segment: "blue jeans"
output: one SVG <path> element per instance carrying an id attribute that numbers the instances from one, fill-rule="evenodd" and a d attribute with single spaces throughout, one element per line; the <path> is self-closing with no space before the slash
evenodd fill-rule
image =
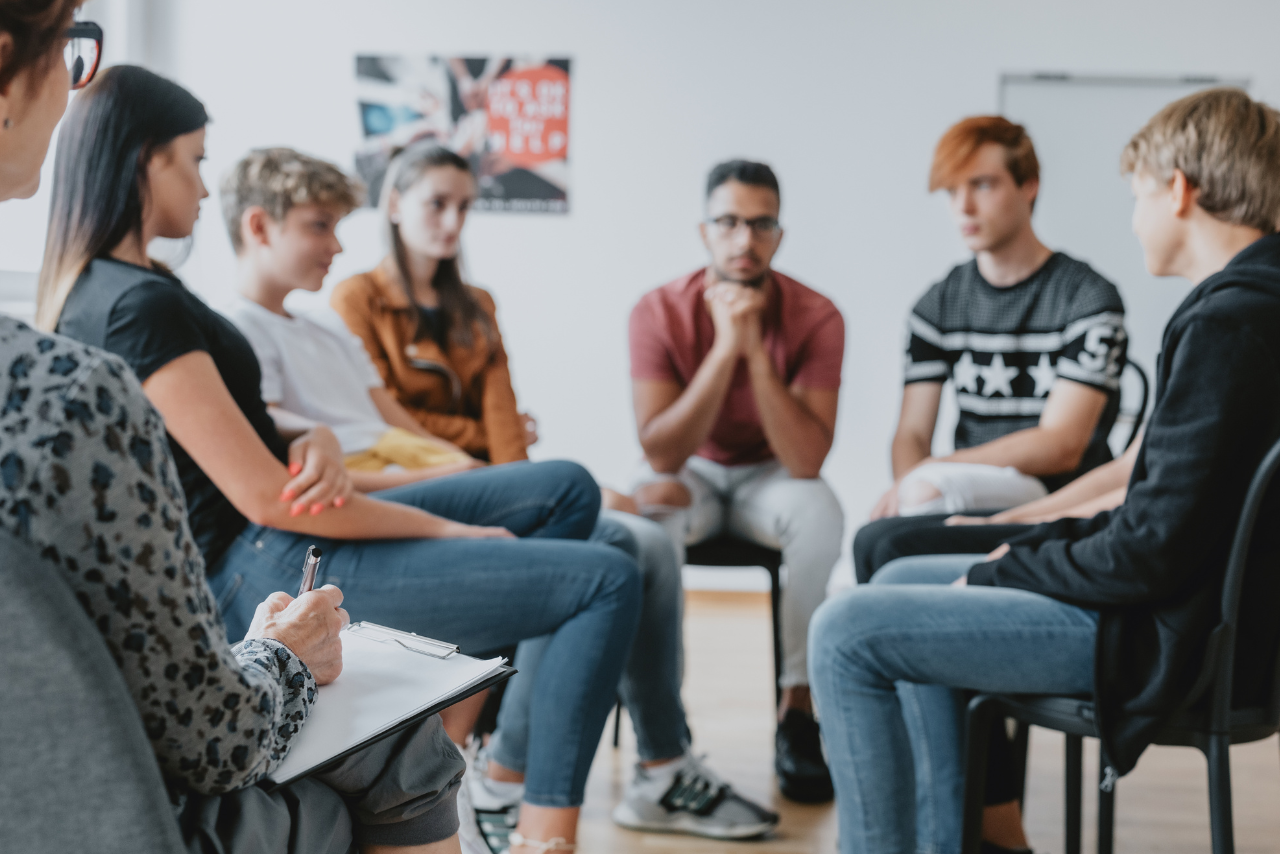
<path id="1" fill-rule="evenodd" d="M 618 548 L 580 541 L 592 532 L 599 509 L 599 489 L 584 468 L 568 462 L 505 465 L 387 490 L 376 496 L 471 524 L 506 527 L 525 539 L 479 539 L 335 541 L 249 525 L 215 567 L 210 579 L 232 637 L 243 635 L 258 603 L 274 591 L 296 592 L 307 545 L 320 544 L 324 552 L 318 584 L 333 583 L 344 592 L 344 606 L 354 620 L 366 620 L 450 641 L 469 653 L 480 654 L 548 634 L 551 638 L 532 692 L 526 802 L 551 808 L 581 805 L 585 782 L 636 629 L 641 601 L 641 581 L 635 562 Z"/>
<path id="2" fill-rule="evenodd" d="M 886 565 L 869 583 L 829 600 L 816 613 L 810 635 L 811 683 L 835 786 L 842 854 L 952 854 L 959 851 L 963 800 L 964 692 L 1091 693 L 1097 614 L 1041 595 L 1014 589 L 946 586 L 983 558 L 979 555 L 946 555 L 901 559 Z"/>
<path id="3" fill-rule="evenodd" d="M 590 539 L 617 547 L 638 560 L 644 591 L 639 628 L 618 692 L 631 717 L 637 740 L 637 751 L 641 761 L 658 761 L 683 756 L 691 741 L 681 697 L 683 589 L 674 545 L 663 526 L 642 517 L 617 511 L 604 510 Z M 512 678 L 504 695 L 496 732 L 488 747 L 491 755 L 501 766 L 518 771 L 525 771 L 530 729 L 530 712 L 534 682 L 551 639 L 547 637 L 522 641 L 515 662 L 520 674 Z"/>

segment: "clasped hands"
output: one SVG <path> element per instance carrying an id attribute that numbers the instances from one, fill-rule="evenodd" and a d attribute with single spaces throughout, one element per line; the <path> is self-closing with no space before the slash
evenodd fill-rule
<path id="1" fill-rule="evenodd" d="M 316 516 L 328 507 L 341 508 L 354 492 L 354 484 L 346 467 L 341 446 L 331 429 L 323 425 L 318 425 L 295 439 L 289 444 L 288 471 L 291 477 L 280 494 L 281 501 L 290 503 L 290 515 L 295 517 L 307 512 Z"/>
<path id="2" fill-rule="evenodd" d="M 766 304 L 766 295 L 763 288 L 758 288 L 733 282 L 718 282 L 705 288 L 703 297 L 713 322 L 715 337 L 713 347 L 720 348 L 725 355 L 748 356 L 763 349 L 762 315 Z"/>

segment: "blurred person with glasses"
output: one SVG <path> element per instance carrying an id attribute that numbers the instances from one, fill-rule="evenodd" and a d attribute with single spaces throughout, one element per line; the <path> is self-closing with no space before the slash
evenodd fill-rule
<path id="1" fill-rule="evenodd" d="M 645 457 L 631 496 L 610 495 L 612 505 L 659 520 L 668 528 L 683 561 L 684 548 L 725 532 L 781 551 L 788 570 L 782 602 L 783 666 L 775 763 L 782 794 L 801 803 L 830 800 L 831 782 L 822 754 L 808 691 L 806 639 L 810 617 L 823 600 L 831 571 L 838 558 L 843 530 L 843 509 L 819 472 L 833 443 L 844 345 L 844 322 L 832 300 L 770 268 L 782 239 L 779 184 L 771 168 L 763 163 L 735 160 L 716 165 L 707 181 L 705 221 L 699 227 L 711 264 L 646 294 L 632 312 L 629 329 L 633 396 L 638 433 Z"/>

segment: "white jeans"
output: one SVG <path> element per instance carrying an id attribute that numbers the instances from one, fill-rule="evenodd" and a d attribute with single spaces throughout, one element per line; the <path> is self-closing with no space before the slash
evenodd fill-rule
<path id="1" fill-rule="evenodd" d="M 676 475 L 659 474 L 643 463 L 632 488 L 659 481 L 677 481 L 687 488 L 693 501 L 687 508 L 645 507 L 643 511 L 666 527 L 678 549 L 681 566 L 684 562 L 684 548 L 724 532 L 782 551 L 784 564 L 782 600 L 780 604 L 783 657 L 781 687 L 807 685 L 807 638 L 810 619 L 824 598 L 830 575 L 840 553 L 843 530 L 843 513 L 837 497 L 823 479 L 793 479 L 778 461 L 738 466 L 723 466 L 694 455 Z"/>
<path id="2" fill-rule="evenodd" d="M 903 516 L 934 514 L 948 514 L 1007 509 L 1046 496 L 1047 490 L 1039 479 L 1022 473 L 1015 468 L 972 463 L 934 462 L 919 467 L 905 476 L 899 486 L 899 513 Z M 941 495 L 920 500 L 921 491 L 931 494 L 930 486 Z"/>

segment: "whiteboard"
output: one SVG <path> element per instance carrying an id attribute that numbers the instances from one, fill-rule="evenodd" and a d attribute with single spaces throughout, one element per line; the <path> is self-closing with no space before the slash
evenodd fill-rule
<path id="1" fill-rule="evenodd" d="M 1154 386 L 1155 362 L 1164 325 L 1192 286 L 1182 279 L 1156 278 L 1146 272 L 1141 249 L 1131 230 L 1132 197 L 1127 180 L 1120 175 L 1119 157 L 1128 140 L 1165 104 L 1201 89 L 1229 85 L 1247 89 L 1249 81 L 1198 77 L 1111 77 L 1058 74 L 1003 75 L 1000 80 L 1001 114 L 1026 127 L 1036 147 L 1041 167 L 1041 187 L 1033 220 L 1037 233 L 1045 244 L 1085 261 L 1116 285 L 1125 301 L 1130 354 L 1148 373 Z"/>

